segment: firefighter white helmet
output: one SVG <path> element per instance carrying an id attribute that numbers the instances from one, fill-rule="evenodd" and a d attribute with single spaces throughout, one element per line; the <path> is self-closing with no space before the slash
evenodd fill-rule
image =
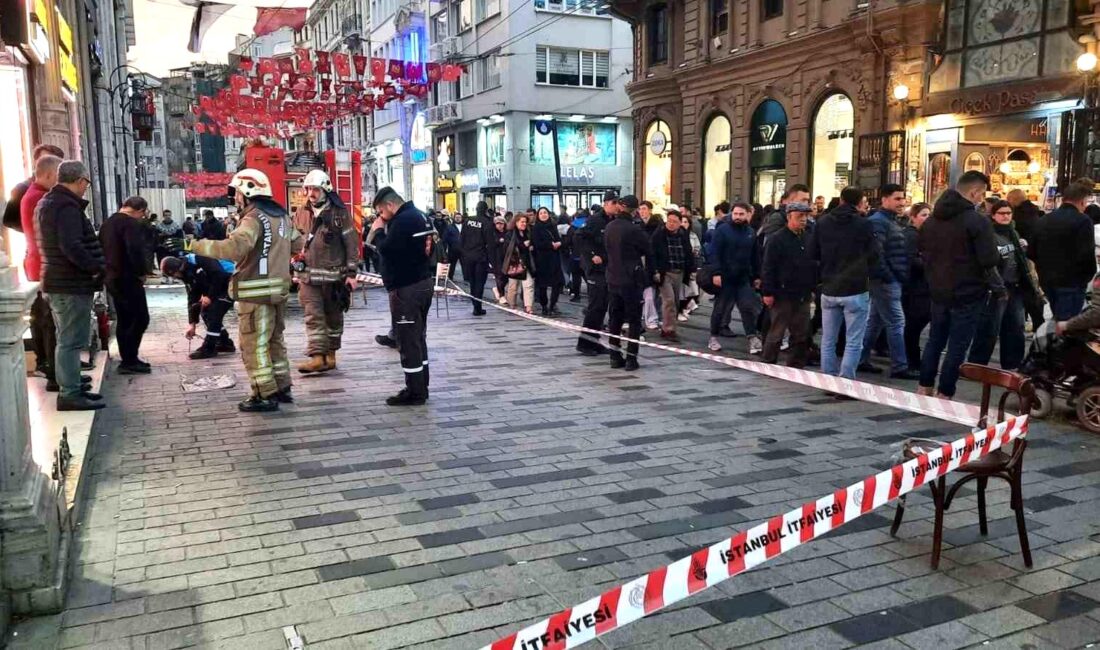
<path id="1" fill-rule="evenodd" d="M 273 197 L 272 188 L 268 176 L 259 170 L 246 168 L 237 172 L 232 178 L 229 184 L 236 192 L 240 192 L 243 196 L 250 199 L 258 196 L 269 197 Z"/>
<path id="2" fill-rule="evenodd" d="M 314 169 L 307 174 L 303 181 L 303 186 L 307 188 L 310 187 L 316 187 L 320 188 L 326 192 L 332 191 L 332 186 L 331 181 L 327 173 L 319 169 Z"/>

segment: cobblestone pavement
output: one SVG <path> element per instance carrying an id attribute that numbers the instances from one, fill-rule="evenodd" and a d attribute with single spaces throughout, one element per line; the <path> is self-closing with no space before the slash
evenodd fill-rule
<path id="1" fill-rule="evenodd" d="M 382 402 L 402 379 L 395 353 L 372 341 L 388 324 L 381 292 L 351 311 L 338 372 L 296 380 L 297 404 L 274 415 L 244 415 L 235 410 L 243 388 L 184 395 L 180 378 L 243 370 L 237 357 L 188 362 L 182 292 L 153 293 L 153 327 L 144 348 L 156 371 L 150 376 L 112 376 L 105 393 L 110 404 L 98 420 L 66 611 L 17 625 L 12 648 L 283 648 L 282 626 L 295 625 L 309 650 L 352 648 L 474 648 L 732 533 L 889 466 L 896 442 L 909 435 L 956 438 L 961 427 L 870 404 L 832 401 L 817 391 L 666 353 L 645 352 L 640 373 L 626 373 L 573 353 L 573 337 L 497 313 L 475 320 L 460 300 L 430 322 L 433 396 L 424 408 L 389 408 Z M 892 506 L 593 643 L 615 648 L 833 648 L 1078 647 L 1100 639 L 1100 544 L 1096 540 L 1100 486 L 1100 442 L 1064 423 L 1036 423 L 1026 459 L 1025 495 L 1035 568 L 1024 569 L 1003 485 L 990 484 L 990 535 L 978 534 L 975 492 L 964 491 L 946 518 L 945 551 L 939 572 L 929 569 L 932 506 L 925 489 L 912 496 L 898 539 L 887 535 Z M 291 351 L 305 349 L 300 312 L 294 309 L 288 331 Z M 688 345 L 701 344 L 703 316 L 694 316 Z"/>

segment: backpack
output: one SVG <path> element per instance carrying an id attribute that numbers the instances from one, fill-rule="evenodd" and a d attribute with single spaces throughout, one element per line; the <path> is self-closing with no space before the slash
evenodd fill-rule
<path id="1" fill-rule="evenodd" d="M 720 292 L 720 288 L 715 285 L 713 281 L 713 276 L 720 275 L 720 270 L 717 264 L 709 263 L 705 263 L 696 274 L 696 282 L 700 290 L 711 295 L 716 295 Z"/>

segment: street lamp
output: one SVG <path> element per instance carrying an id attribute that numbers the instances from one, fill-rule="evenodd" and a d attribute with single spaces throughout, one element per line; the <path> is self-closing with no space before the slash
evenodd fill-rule
<path id="1" fill-rule="evenodd" d="M 893 97 L 900 102 L 908 99 L 910 92 L 909 87 L 903 83 L 899 83 L 893 87 Z"/>
<path id="2" fill-rule="evenodd" d="M 1097 56 L 1090 52 L 1080 54 L 1076 61 L 1076 66 L 1079 71 L 1085 73 L 1093 72 L 1097 68 L 1098 60 Z"/>

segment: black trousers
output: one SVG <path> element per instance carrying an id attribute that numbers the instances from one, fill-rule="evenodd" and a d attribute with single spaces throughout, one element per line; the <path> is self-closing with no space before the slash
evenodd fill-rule
<path id="1" fill-rule="evenodd" d="M 584 280 L 584 274 L 581 268 L 579 260 L 575 259 L 570 259 L 570 295 L 575 297 L 580 295 L 582 281 Z"/>
<path id="2" fill-rule="evenodd" d="M 538 301 L 541 307 L 545 309 L 550 308 L 556 308 L 557 303 L 561 294 L 564 285 L 560 283 L 556 283 L 549 287 L 544 285 L 536 287 Z M 547 297 L 548 289 L 550 296 L 548 301 Z"/>
<path id="3" fill-rule="evenodd" d="M 394 326 L 394 336 L 398 344 L 401 366 L 404 372 L 406 388 L 409 392 L 419 396 L 427 396 L 429 385 L 429 360 L 426 339 L 426 325 L 433 295 L 434 278 L 427 278 L 417 283 L 389 291 L 391 316 Z"/>
<path id="4" fill-rule="evenodd" d="M 121 360 L 123 364 L 136 362 L 139 357 L 139 349 L 145 332 L 149 326 L 150 320 L 144 285 L 139 280 L 108 280 L 107 288 L 114 302 L 117 317 L 116 334 Z"/>
<path id="5" fill-rule="evenodd" d="M 221 341 L 228 342 L 231 338 L 223 326 L 224 315 L 233 307 L 233 301 L 227 297 L 213 300 L 201 313 L 201 318 L 206 330 L 203 346 L 213 348 Z"/>
<path id="6" fill-rule="evenodd" d="M 903 292 L 902 303 L 905 319 L 904 337 L 907 357 L 911 368 L 919 368 L 921 356 L 920 343 L 920 337 L 924 329 L 929 325 L 931 318 L 931 300 L 929 295 L 920 295 L 914 296 L 908 293 Z"/>
<path id="7" fill-rule="evenodd" d="M 642 330 L 643 291 L 641 287 L 631 286 L 608 288 L 608 341 L 612 358 L 617 358 L 621 356 L 621 342 L 620 337 L 623 324 L 627 325 L 629 338 L 637 341 L 641 334 Z M 638 347 L 637 342 L 628 342 L 626 348 L 626 355 L 637 357 Z"/>
<path id="8" fill-rule="evenodd" d="M 603 329 L 604 319 L 608 309 L 608 289 L 605 281 L 605 277 L 601 274 L 586 278 L 588 290 L 588 301 L 583 322 L 585 328 L 598 331 Z M 599 335 L 586 333 L 582 333 L 578 339 L 577 348 L 604 352 L 603 346 L 599 343 Z"/>
<path id="9" fill-rule="evenodd" d="M 36 357 L 36 368 L 44 373 L 48 381 L 54 381 L 54 359 L 56 344 L 56 327 L 50 305 L 42 292 L 38 292 L 30 311 L 30 327 L 33 345 Z"/>
<path id="10" fill-rule="evenodd" d="M 776 298 L 772 308 L 768 310 L 770 317 L 762 358 L 765 363 L 777 363 L 784 334 L 790 331 L 790 345 L 787 365 L 794 368 L 804 368 L 807 362 L 810 343 L 811 320 L 810 315 L 811 300 L 808 295 L 805 299 L 789 298 Z"/>
<path id="11" fill-rule="evenodd" d="M 470 294 L 478 299 L 483 299 L 484 289 L 487 280 L 488 272 L 488 263 L 484 260 L 462 260 L 462 267 L 463 277 L 469 284 L 470 290 Z M 471 299 L 475 311 L 481 310 L 482 306 L 480 301 Z"/>

